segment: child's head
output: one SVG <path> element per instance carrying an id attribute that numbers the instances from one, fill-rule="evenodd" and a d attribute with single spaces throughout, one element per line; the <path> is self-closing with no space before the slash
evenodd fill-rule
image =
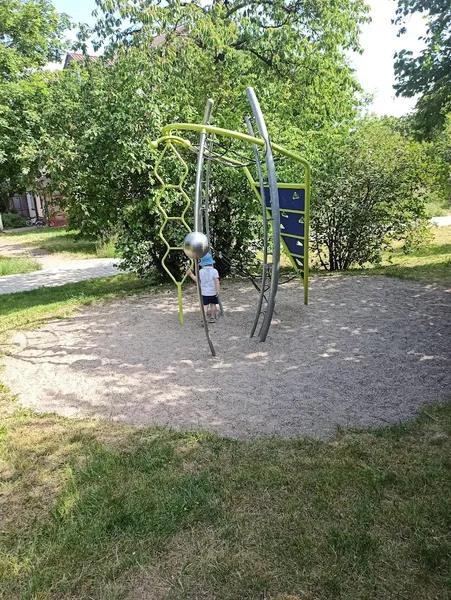
<path id="1" fill-rule="evenodd" d="M 200 261 L 200 265 L 201 267 L 212 266 L 214 265 L 214 261 L 212 255 L 209 253 L 207 253 Z"/>

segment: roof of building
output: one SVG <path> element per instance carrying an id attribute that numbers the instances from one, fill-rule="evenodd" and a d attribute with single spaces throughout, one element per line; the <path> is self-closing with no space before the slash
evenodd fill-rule
<path id="1" fill-rule="evenodd" d="M 63 68 L 64 69 L 73 61 L 78 62 L 82 62 L 88 59 L 94 60 L 98 60 L 98 56 L 89 55 L 85 55 L 81 53 L 72 52 L 68 52 L 66 56 Z"/>
<path id="2" fill-rule="evenodd" d="M 151 44 L 151 47 L 156 47 L 161 45 L 165 42 L 167 37 L 167 33 L 163 33 L 161 34 L 156 36 L 153 40 Z M 185 26 L 183 25 L 179 25 L 174 31 L 175 35 L 180 37 L 185 36 L 187 35 L 187 31 Z"/>

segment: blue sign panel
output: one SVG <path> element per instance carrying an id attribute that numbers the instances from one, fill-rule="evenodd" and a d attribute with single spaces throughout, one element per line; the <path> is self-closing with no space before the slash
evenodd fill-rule
<path id="1" fill-rule="evenodd" d="M 284 209 L 304 211 L 305 209 L 305 190 L 296 188 L 282 188 L 278 187 L 279 199 L 279 205 L 281 210 Z M 265 201 L 267 208 L 271 208 L 269 187 L 265 187 Z"/>

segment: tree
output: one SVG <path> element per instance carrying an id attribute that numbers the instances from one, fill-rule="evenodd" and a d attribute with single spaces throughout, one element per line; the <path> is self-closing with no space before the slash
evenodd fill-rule
<path id="1" fill-rule="evenodd" d="M 312 220 L 314 248 L 322 267 L 331 271 L 348 269 L 352 266 L 364 266 L 368 263 L 380 263 L 382 250 L 391 248 L 393 241 L 403 241 L 406 249 L 426 231 L 425 208 L 424 201 L 430 186 L 434 185 L 434 171 L 428 162 L 427 147 L 405 136 L 397 130 L 398 125 L 395 119 L 377 119 L 372 117 L 358 123 L 354 128 L 330 132 L 315 144 L 322 148 L 317 157 L 314 173 L 314 186 Z"/>
<path id="2" fill-rule="evenodd" d="M 10 191 L 23 188 L 28 184 L 32 184 L 34 175 L 30 170 L 31 149 L 39 138 L 41 125 L 40 107 L 46 95 L 46 84 L 41 68 L 49 62 L 59 60 L 67 45 L 62 41 L 64 30 L 70 25 L 67 15 L 57 13 L 49 0 L 3 0 L 0 5 L 0 183 L 9 182 Z"/>
<path id="3" fill-rule="evenodd" d="M 436 130 L 440 130 L 443 126 L 446 114 L 451 111 L 451 5 L 449 0 L 398 0 L 397 16 L 395 23 L 400 25 L 400 36 L 406 31 L 406 20 L 412 14 L 417 12 L 426 14 L 428 28 L 424 37 L 425 47 L 417 57 L 410 50 L 403 50 L 396 55 L 395 72 L 398 82 L 395 86 L 398 95 L 412 97 L 417 94 L 421 95 L 416 107 L 418 127 L 422 134 L 430 138 Z"/>
<path id="4" fill-rule="evenodd" d="M 215 100 L 215 124 L 232 129 L 243 129 L 243 116 L 250 111 L 244 90 L 249 84 L 255 87 L 273 137 L 295 149 L 301 147 L 305 130 L 320 130 L 331 122 L 354 119 L 357 106 L 354 92 L 358 87 L 346 60 L 346 48 L 358 49 L 359 26 L 367 18 L 363 0 L 339 0 L 331 4 L 313 0 L 240 3 L 236 1 L 217 1 L 203 8 L 193 3 L 170 2 L 162 9 L 157 2 L 99 2 L 101 15 L 93 32 L 84 31 L 83 35 L 97 35 L 106 48 L 104 61 L 88 61 L 84 67 L 76 66 L 52 79 L 49 88 L 50 99 L 44 107 L 45 132 L 40 141 L 40 164 L 63 195 L 70 221 L 84 232 L 95 236 L 118 229 L 121 248 L 129 263 L 141 273 L 158 264 L 164 248 L 157 235 L 161 221 L 155 206 L 155 195 L 159 189 L 152 174 L 157 155 L 149 142 L 159 136 L 163 125 L 175 121 L 201 121 L 206 99 L 211 94 Z M 241 257 L 246 254 L 251 240 L 258 236 L 259 207 L 238 171 L 217 169 L 212 195 L 212 221 L 216 243 L 227 254 Z M 194 155 L 185 157 L 193 167 Z M 159 44 L 153 43 L 157 34 L 161 35 Z"/>
<path id="5" fill-rule="evenodd" d="M 56 61 L 60 59 L 65 49 L 62 39 L 64 31 L 70 24 L 67 15 L 57 13 L 50 0 L 2 0 L 0 7 L 0 74 L 1 82 L 10 81 L 26 71 L 44 66 L 49 62 Z"/>

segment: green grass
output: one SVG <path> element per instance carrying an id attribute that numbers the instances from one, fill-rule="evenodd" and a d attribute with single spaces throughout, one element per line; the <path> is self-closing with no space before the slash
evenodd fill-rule
<path id="1" fill-rule="evenodd" d="M 421 283 L 428 284 L 437 284 L 451 290 L 451 226 L 446 227 L 436 227 L 433 231 L 433 239 L 431 243 L 422 247 L 407 255 L 400 250 L 396 250 L 390 255 L 386 255 L 382 267 L 374 270 L 376 272 L 395 277 L 406 279 L 412 279 Z"/>
<path id="2" fill-rule="evenodd" d="M 68 258 L 114 258 L 118 256 L 114 248 L 114 239 L 102 242 L 81 238 L 77 231 L 69 231 L 65 228 L 45 228 L 40 230 L 32 229 L 14 233 L 3 234 L 0 238 L 0 244 L 19 245 L 25 248 L 37 248 L 42 249 L 50 253 L 56 253 L 64 255 Z"/>
<path id="3" fill-rule="evenodd" d="M 41 266 L 37 261 L 32 258 L 28 256 L 18 256 L 12 257 L 4 256 L 0 254 L 0 277 L 8 275 L 26 273 L 42 269 Z"/>
<path id="4" fill-rule="evenodd" d="M 431 242 L 408 254 L 404 253 L 400 248 L 396 248 L 392 251 L 384 254 L 381 266 L 375 267 L 370 266 L 364 269 L 360 268 L 351 269 L 341 273 L 312 269 L 312 275 L 321 276 L 340 275 L 381 275 L 417 281 L 424 284 L 433 286 L 437 285 L 449 290 L 451 289 L 451 226 L 445 227 L 433 227 Z"/>
<path id="5" fill-rule="evenodd" d="M 429 218 L 437 216 L 446 216 L 451 215 L 451 206 L 445 206 L 444 204 L 437 201 L 433 201 L 426 204 L 426 213 Z"/>
<path id="6" fill-rule="evenodd" d="M 415 423 L 376 431 L 338 433 L 334 441 L 266 439 L 251 441 L 233 441 L 206 434 L 178 433 L 156 428 L 134 429 L 109 423 L 71 421 L 48 415 L 39 418 L 22 409 L 12 413 L 10 401 L 2 432 L 3 503 L 0 512 L 3 522 L 3 547 L 0 556 L 1 598 L 10 600 L 105 599 L 148 598 L 178 600 L 200 598 L 222 600 L 272 598 L 281 600 L 326 599 L 448 599 L 451 595 L 451 405 L 431 408 Z"/>
<path id="7" fill-rule="evenodd" d="M 451 598 L 451 403 L 427 408 L 416 422 L 378 430 L 338 431 L 333 441 L 268 439 L 234 441 L 196 432 L 176 432 L 163 428 L 133 428 L 106 421 L 76 421 L 52 415 L 39 416 L 18 406 L 11 393 L 0 385 L 0 599 L 5 600 L 110 600 L 151 598 L 155 600 L 257 600 L 345 600 L 376 599 L 443 600 Z M 47 318 L 62 317 L 87 304 L 138 292 L 148 286 L 129 274 L 0 297 L 0 338 L 6 339 L 14 329 L 39 325 Z M 393 255 L 400 264 L 379 269 L 390 274 L 390 268 L 430 274 L 426 282 L 435 283 L 438 269 L 450 252 L 449 230 L 437 229 L 434 245 L 409 256 Z"/>
<path id="8" fill-rule="evenodd" d="M 14 329 L 37 326 L 47 319 L 65 317 L 81 307 L 98 301 L 126 295 L 149 289 L 149 283 L 138 279 L 133 275 L 125 274 L 101 279 L 95 279 L 53 287 L 42 288 L 31 291 L 4 295 L 0 296 L 0 341 L 5 340 Z"/>

